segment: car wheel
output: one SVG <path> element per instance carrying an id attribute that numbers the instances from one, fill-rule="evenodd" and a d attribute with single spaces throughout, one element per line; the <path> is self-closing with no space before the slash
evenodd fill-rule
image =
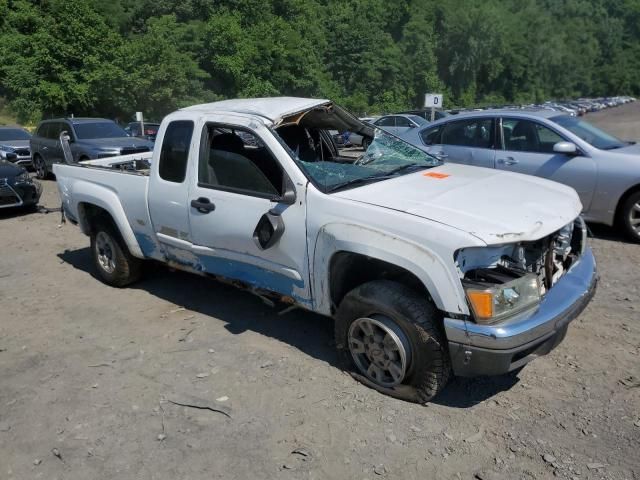
<path id="1" fill-rule="evenodd" d="M 140 278 L 142 270 L 142 261 L 131 255 L 127 247 L 118 232 L 110 223 L 105 221 L 98 223 L 91 233 L 91 248 L 94 265 L 99 276 L 104 282 L 112 286 L 119 287 L 123 287 L 132 283 Z"/>
<path id="2" fill-rule="evenodd" d="M 634 241 L 640 243 L 640 191 L 639 191 L 632 194 L 624 203 L 621 210 L 621 217 L 620 219 L 624 230 L 628 237 Z"/>
<path id="3" fill-rule="evenodd" d="M 371 140 L 365 137 L 363 137 L 362 142 L 361 144 L 364 151 L 367 151 L 371 143 Z"/>
<path id="4" fill-rule="evenodd" d="M 48 177 L 48 171 L 44 159 L 39 155 L 35 155 L 33 159 L 33 166 L 35 170 L 37 178 L 43 180 Z"/>
<path id="5" fill-rule="evenodd" d="M 398 283 L 385 280 L 364 283 L 347 294 L 341 303 L 336 315 L 336 344 L 355 378 L 383 393 L 412 402 L 425 403 L 433 399 L 447 385 L 451 372 L 450 360 L 440 317 L 436 308 L 430 301 Z"/>

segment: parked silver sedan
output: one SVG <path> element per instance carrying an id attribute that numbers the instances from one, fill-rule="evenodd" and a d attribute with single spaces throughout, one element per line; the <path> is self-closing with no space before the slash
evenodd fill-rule
<path id="1" fill-rule="evenodd" d="M 417 115 L 405 114 L 395 114 L 393 115 L 387 115 L 379 118 L 372 123 L 384 130 L 396 135 L 400 135 L 411 129 L 425 125 L 429 123 L 423 118 Z"/>
<path id="2" fill-rule="evenodd" d="M 633 142 L 620 140 L 579 118 L 547 110 L 489 110 L 456 115 L 432 123 L 427 126 L 406 131 L 401 136 L 411 143 L 444 161 L 505 170 L 544 177 L 573 187 L 582 199 L 584 220 L 619 227 L 635 241 L 640 242 L 640 146 Z"/>

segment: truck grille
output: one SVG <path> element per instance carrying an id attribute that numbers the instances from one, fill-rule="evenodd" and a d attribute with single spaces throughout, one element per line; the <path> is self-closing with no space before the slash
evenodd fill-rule
<path id="1" fill-rule="evenodd" d="M 30 156 L 30 149 L 25 147 L 26 148 L 20 148 L 14 149 L 15 153 L 20 157 L 26 156 Z"/>
<path id="2" fill-rule="evenodd" d="M 121 155 L 128 155 L 142 153 L 150 151 L 148 147 L 126 147 L 121 149 Z"/>

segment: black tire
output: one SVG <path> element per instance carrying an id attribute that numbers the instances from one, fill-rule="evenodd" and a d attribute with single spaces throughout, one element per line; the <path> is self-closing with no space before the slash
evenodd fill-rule
<path id="1" fill-rule="evenodd" d="M 347 294 L 342 301 L 336 314 L 335 325 L 336 345 L 354 377 L 381 392 L 401 399 L 418 403 L 425 403 L 430 401 L 444 389 L 451 376 L 451 365 L 440 314 L 434 305 L 427 299 L 401 284 L 386 280 L 378 280 L 361 285 Z M 399 333 L 408 344 L 410 350 L 406 355 L 406 369 L 402 380 L 397 385 L 387 386 L 375 381 L 358 365 L 355 359 L 358 354 L 352 354 L 349 334 L 352 324 L 371 318 L 380 319 Z M 363 359 L 365 354 L 359 354 Z"/>
<path id="2" fill-rule="evenodd" d="M 41 180 L 46 180 L 49 176 L 49 172 L 47 168 L 46 163 L 42 157 L 37 153 L 33 158 L 33 167 L 36 173 L 37 178 Z"/>
<path id="3" fill-rule="evenodd" d="M 628 238 L 637 243 L 640 243 L 640 223 L 633 223 L 636 222 L 640 222 L 640 191 L 637 191 L 629 196 L 625 201 L 621 207 L 619 220 L 622 227 Z"/>
<path id="4" fill-rule="evenodd" d="M 124 287 L 136 281 L 141 277 L 142 271 L 142 260 L 132 256 L 117 230 L 110 221 L 105 220 L 101 220 L 93 227 L 91 235 L 91 249 L 94 266 L 98 275 L 103 282 L 114 287 Z"/>
<path id="5" fill-rule="evenodd" d="M 366 137 L 363 137 L 362 142 L 362 144 L 361 144 L 364 151 L 366 152 L 371 143 L 371 140 Z"/>

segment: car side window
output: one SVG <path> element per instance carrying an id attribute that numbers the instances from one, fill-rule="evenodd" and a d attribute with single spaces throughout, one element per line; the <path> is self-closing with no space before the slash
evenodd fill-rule
<path id="1" fill-rule="evenodd" d="M 411 122 L 407 119 L 403 117 L 394 117 L 394 121 L 393 125 L 397 127 L 409 127 L 411 126 Z"/>
<path id="2" fill-rule="evenodd" d="M 279 163 L 262 141 L 256 134 L 246 129 L 225 127 L 210 124 L 205 127 L 202 137 L 199 156 L 198 181 L 200 186 L 213 188 L 260 197 L 271 198 L 282 194 L 284 173 Z"/>
<path id="3" fill-rule="evenodd" d="M 49 125 L 48 123 L 44 123 L 39 126 L 39 127 L 36 134 L 38 137 L 45 138 L 47 137 L 47 130 Z"/>
<path id="4" fill-rule="evenodd" d="M 442 133 L 442 138 L 441 142 L 446 145 L 463 146 L 475 148 L 484 148 L 489 149 L 494 147 L 494 123 L 492 118 L 480 118 L 478 119 L 473 119 L 454 121 L 446 124 Z"/>
<path id="5" fill-rule="evenodd" d="M 503 119 L 502 124 L 502 128 L 505 150 L 538 153 L 553 153 L 553 146 L 557 143 L 566 140 L 557 133 L 540 123 L 524 119 Z"/>
<path id="6" fill-rule="evenodd" d="M 441 144 L 441 139 L 443 127 L 441 126 L 437 126 L 422 130 L 420 133 L 423 143 L 428 146 Z"/>
<path id="7" fill-rule="evenodd" d="M 191 140 L 193 134 L 194 122 L 186 120 L 177 120 L 171 122 L 167 127 L 163 138 L 159 162 L 159 174 L 162 179 L 172 182 L 181 183 L 185 180 Z"/>
<path id="8" fill-rule="evenodd" d="M 54 140 L 58 140 L 62 127 L 62 124 L 59 122 L 54 122 L 49 124 L 49 127 L 47 131 L 47 138 Z"/>
<path id="9" fill-rule="evenodd" d="M 381 126 L 394 126 L 393 117 L 383 117 L 381 118 L 375 122 L 376 125 Z"/>

